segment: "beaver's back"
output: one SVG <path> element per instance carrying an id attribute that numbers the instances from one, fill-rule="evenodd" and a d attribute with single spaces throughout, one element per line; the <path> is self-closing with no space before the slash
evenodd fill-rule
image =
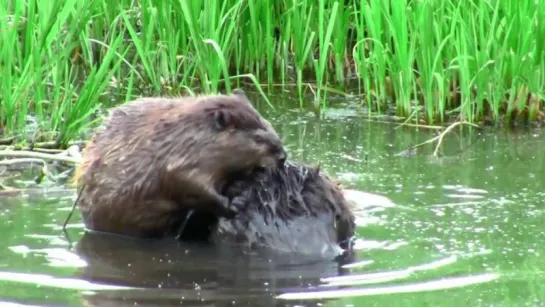
<path id="1" fill-rule="evenodd" d="M 259 129 L 272 129 L 266 120 L 262 118 L 246 99 L 235 96 L 206 96 L 171 98 L 155 98 L 147 97 L 138 99 L 113 108 L 110 112 L 109 116 L 91 138 L 83 152 L 84 162 L 81 168 L 77 171 L 75 182 L 90 167 L 91 163 L 100 158 L 100 163 L 108 165 L 121 164 L 124 169 L 146 166 L 153 166 L 167 156 L 172 154 L 172 147 L 180 160 L 191 158 L 199 154 L 206 154 L 206 147 L 211 144 L 217 144 L 220 140 L 218 134 L 209 127 L 210 118 L 219 110 L 226 110 L 232 121 L 232 128 L 244 130 Z M 249 139 L 247 146 L 253 145 Z M 139 171 L 129 170 L 134 173 Z"/>
<path id="2" fill-rule="evenodd" d="M 231 122 L 231 128 L 243 130 L 272 129 L 270 125 L 253 107 L 247 100 L 236 96 L 206 95 L 206 96 L 171 98 L 141 98 L 112 109 L 109 117 L 105 121 L 103 126 L 93 138 L 93 145 L 98 148 L 99 152 L 104 152 L 111 155 L 121 150 L 133 147 L 143 148 L 153 145 L 153 150 L 158 149 L 157 145 L 166 146 L 165 142 L 171 139 L 180 142 L 187 138 L 195 140 L 199 138 L 201 144 L 208 140 L 213 143 L 216 135 L 209 128 L 210 118 L 219 110 L 223 110 L 229 114 Z M 193 148 L 187 145 L 186 149 Z"/>

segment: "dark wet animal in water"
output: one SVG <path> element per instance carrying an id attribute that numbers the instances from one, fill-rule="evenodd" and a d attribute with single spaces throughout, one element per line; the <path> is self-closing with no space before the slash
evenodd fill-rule
<path id="1" fill-rule="evenodd" d="M 248 179 L 237 180 L 226 188 L 223 194 L 243 208 L 233 219 L 219 218 L 210 214 L 195 211 L 184 226 L 180 238 L 232 242 L 250 249 L 263 247 L 283 252 L 337 256 L 351 250 L 352 240 L 355 234 L 355 217 L 348 202 L 344 197 L 340 185 L 332 180 L 316 167 L 289 162 L 282 167 L 268 169 L 263 173 Z"/>

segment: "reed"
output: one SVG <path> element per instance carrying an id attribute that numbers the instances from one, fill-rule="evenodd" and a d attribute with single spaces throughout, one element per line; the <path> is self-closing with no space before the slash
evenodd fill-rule
<path id="1" fill-rule="evenodd" d="M 36 118 L 39 130 L 38 138 L 54 139 L 63 144 L 76 137 L 97 118 L 100 109 L 131 99 L 136 95 L 174 95 L 192 93 L 229 92 L 234 86 L 253 85 L 263 94 L 275 92 L 279 82 L 286 91 L 292 85 L 301 107 L 309 101 L 318 112 L 326 108 L 330 91 L 352 91 L 355 85 L 368 109 L 379 113 L 394 110 L 397 114 L 433 124 L 457 118 L 477 123 L 482 120 L 541 120 L 545 81 L 545 58 L 543 38 L 545 34 L 545 0 L 389 1 L 370 0 L 318 1 L 304 0 L 263 1 L 251 0 L 144 1 L 122 0 L 113 4 L 108 1 L 75 1 L 0 0 L 0 67 L 3 73 L 0 88 L 0 125 L 5 135 L 23 135 L 30 114 Z M 313 99 L 307 99 L 307 93 L 314 93 Z"/>

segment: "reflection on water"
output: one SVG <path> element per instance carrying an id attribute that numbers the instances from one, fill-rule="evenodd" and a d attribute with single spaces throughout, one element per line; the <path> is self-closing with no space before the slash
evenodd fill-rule
<path id="1" fill-rule="evenodd" d="M 341 263 L 326 259 L 257 253 L 246 256 L 230 245 L 208 246 L 168 241 L 146 242 L 98 234 L 85 234 L 78 214 L 73 217 L 68 229 L 73 247 L 62 232 L 61 227 L 75 197 L 73 190 L 57 191 L 53 194 L 0 196 L 0 228 L 4 248 L 0 252 L 0 302 L 47 306 L 134 306 L 174 306 L 178 305 L 201 306 L 456 306 L 463 304 L 474 306 L 539 306 L 545 304 L 543 281 L 545 226 L 542 184 L 545 171 L 541 151 L 545 146 L 545 140 L 540 131 L 511 133 L 457 132 L 445 138 L 441 159 L 432 158 L 433 146 L 419 149 L 414 156 L 395 156 L 400 152 L 433 136 L 432 131 L 398 128 L 394 125 L 370 123 L 360 119 L 340 117 L 341 111 L 333 110 L 334 117 L 319 121 L 303 113 L 280 111 L 269 117 L 286 142 L 292 159 L 321 164 L 324 171 L 343 180 L 352 198 L 363 200 L 357 212 L 359 238 L 355 258 Z M 12 186 L 33 185 L 16 176 L 7 182 Z M 374 197 L 360 194 L 356 190 L 375 193 Z"/>

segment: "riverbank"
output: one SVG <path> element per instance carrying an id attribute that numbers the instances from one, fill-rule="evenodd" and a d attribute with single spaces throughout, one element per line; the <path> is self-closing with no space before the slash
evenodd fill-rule
<path id="1" fill-rule="evenodd" d="M 375 0 L 317 1 L 242 1 L 238 0 L 181 2 L 119 1 L 117 6 L 103 1 L 82 2 L 53 0 L 49 2 L 0 0 L 0 38 L 4 42 L 0 52 L 0 66 L 4 71 L 0 89 L 2 138 L 16 137 L 19 142 L 53 142 L 64 149 L 71 141 L 81 139 L 86 130 L 99 122 L 104 109 L 142 95 L 183 95 L 201 93 L 229 92 L 235 87 L 253 88 L 262 102 L 277 105 L 276 94 L 291 96 L 291 107 L 309 108 L 317 112 L 335 105 L 338 99 L 360 109 L 367 115 L 383 114 L 399 116 L 414 124 L 438 125 L 445 122 L 460 121 L 483 124 L 523 122 L 540 123 L 545 117 L 542 111 L 545 85 L 545 56 L 541 39 L 545 34 L 545 1 L 471 1 L 465 4 L 454 1 L 397 1 L 393 3 Z"/>

